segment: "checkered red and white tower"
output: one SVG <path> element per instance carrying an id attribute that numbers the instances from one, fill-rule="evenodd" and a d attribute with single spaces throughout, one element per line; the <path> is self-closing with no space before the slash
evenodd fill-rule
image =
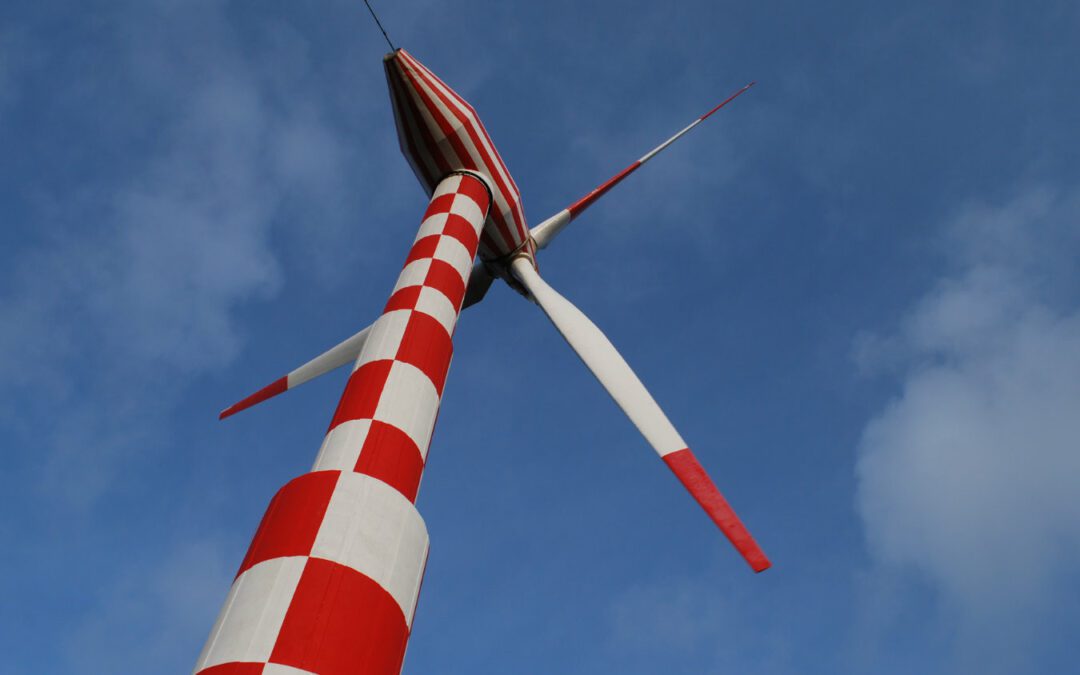
<path id="1" fill-rule="evenodd" d="M 401 148 L 430 199 L 417 236 L 382 315 L 371 326 L 220 413 L 225 418 L 355 359 L 355 365 L 311 472 L 289 481 L 272 499 L 232 585 L 228 597 L 194 670 L 197 675 L 397 675 L 400 671 L 427 560 L 428 534 L 415 502 L 453 350 L 452 338 L 460 310 L 482 299 L 496 277 L 538 305 L 670 469 L 756 572 L 770 564 L 666 416 L 605 335 L 581 312 L 540 278 L 535 256 L 589 206 L 650 159 L 751 86 L 742 89 L 594 190 L 531 230 L 527 227 L 518 189 L 473 107 L 407 52 L 398 49 L 383 59 Z"/>
<path id="2" fill-rule="evenodd" d="M 406 262 L 382 314 L 371 327 L 312 470 L 286 484 L 271 501 L 195 669 L 201 675 L 301 675 L 398 674 L 401 666 L 427 558 L 428 533 L 414 504 L 452 354 L 452 337 L 491 198 L 484 180 L 473 174 L 453 172 L 438 183 Z"/>

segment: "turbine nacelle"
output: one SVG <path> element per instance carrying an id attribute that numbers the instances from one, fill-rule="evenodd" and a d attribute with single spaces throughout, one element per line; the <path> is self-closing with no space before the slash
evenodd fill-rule
<path id="1" fill-rule="evenodd" d="M 430 196 L 438 182 L 451 173 L 465 171 L 483 176 L 491 193 L 492 206 L 480 240 L 479 258 L 490 261 L 506 258 L 522 250 L 533 251 L 519 190 L 483 124 L 470 104 L 405 50 L 398 49 L 384 57 L 384 64 L 401 150 L 426 193 Z"/>

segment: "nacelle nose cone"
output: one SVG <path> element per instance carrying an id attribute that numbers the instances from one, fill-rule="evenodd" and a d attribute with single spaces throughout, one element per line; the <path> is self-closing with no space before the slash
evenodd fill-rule
<path id="1" fill-rule="evenodd" d="M 518 189 L 473 107 L 405 50 L 399 49 L 383 58 L 401 149 L 421 184 L 429 196 L 442 178 L 454 171 L 473 171 L 487 178 L 493 199 L 492 208 L 480 240 L 479 255 L 487 261 L 505 257 L 527 245 L 529 238 Z"/>

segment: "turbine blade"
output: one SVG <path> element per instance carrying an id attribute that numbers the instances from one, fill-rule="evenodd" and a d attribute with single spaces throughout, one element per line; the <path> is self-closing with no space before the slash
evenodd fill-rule
<path id="1" fill-rule="evenodd" d="M 370 325 L 351 337 L 296 369 L 220 412 L 219 421 L 287 391 L 341 366 L 357 358 L 366 339 Z M 469 307 L 479 302 L 484 298 L 494 279 L 483 263 L 477 262 L 472 270 L 461 309 Z"/>
<path id="2" fill-rule="evenodd" d="M 529 231 L 539 249 L 543 249 L 572 221 L 602 196 L 645 163 L 730 102 L 753 86 L 756 82 L 750 82 L 696 120 L 597 187 L 565 209 L 552 216 Z"/>
<path id="3" fill-rule="evenodd" d="M 583 313 L 546 283 L 527 260 L 518 257 L 512 264 L 512 271 L 581 359 L 693 497 L 745 559 L 756 573 L 770 567 L 769 561 L 653 398 L 609 340 Z"/>
<path id="4" fill-rule="evenodd" d="M 367 337 L 370 325 L 354 335 L 282 377 L 222 411 L 219 415 L 219 421 L 300 385 L 356 359 L 360 352 Z"/>

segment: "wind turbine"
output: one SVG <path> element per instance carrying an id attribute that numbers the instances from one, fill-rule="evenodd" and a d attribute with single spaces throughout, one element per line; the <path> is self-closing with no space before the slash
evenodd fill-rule
<path id="1" fill-rule="evenodd" d="M 417 235 L 382 315 L 370 326 L 220 413 L 223 419 L 352 361 L 356 362 L 311 472 L 289 481 L 273 498 L 236 576 L 224 606 L 194 669 L 200 675 L 399 674 L 427 559 L 428 535 L 414 504 L 453 349 L 452 336 L 461 309 L 481 301 L 496 277 L 537 304 L 673 473 L 757 573 L 771 565 L 667 417 L 610 341 L 587 317 L 541 278 L 535 257 L 592 204 L 646 162 L 754 85 L 747 85 L 577 201 L 530 230 L 527 226 L 518 189 L 474 109 L 459 95 L 409 53 L 398 48 L 383 58 L 401 149 L 430 198 Z"/>

